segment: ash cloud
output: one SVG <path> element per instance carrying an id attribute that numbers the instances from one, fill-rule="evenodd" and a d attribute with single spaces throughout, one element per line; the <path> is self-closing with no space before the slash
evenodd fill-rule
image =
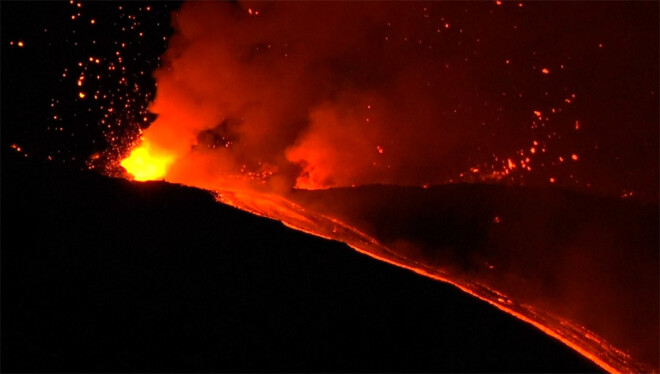
<path id="1" fill-rule="evenodd" d="M 165 176 L 167 180 L 215 189 L 249 178 L 284 192 L 292 187 L 319 188 L 372 184 L 420 185 L 478 181 L 530 186 L 549 185 L 616 196 L 629 195 L 657 202 L 657 143 L 648 140 L 657 138 L 657 56 L 649 54 L 658 43 L 656 5 L 571 4 L 525 3 L 417 2 L 332 2 L 187 2 L 172 16 L 175 33 L 155 75 L 158 90 L 150 110 L 159 117 L 143 135 L 151 150 L 174 159 Z"/>
<path id="2" fill-rule="evenodd" d="M 175 34 L 164 57 L 164 65 L 156 72 L 157 94 L 150 110 L 159 116 L 145 134 L 153 149 L 175 154 L 176 161 L 168 172 L 168 180 L 213 187 L 217 183 L 227 184 L 229 176 L 247 175 L 262 180 L 277 188 L 318 188 L 373 183 L 419 184 L 440 182 L 468 168 L 474 144 L 483 141 L 474 112 L 455 116 L 455 109 L 474 100 L 473 81 L 465 69 L 446 69 L 450 57 L 422 39 L 443 22 L 418 22 L 424 8 L 420 5 L 420 17 L 404 16 L 399 3 L 276 2 L 265 3 L 188 2 L 174 16 Z"/>

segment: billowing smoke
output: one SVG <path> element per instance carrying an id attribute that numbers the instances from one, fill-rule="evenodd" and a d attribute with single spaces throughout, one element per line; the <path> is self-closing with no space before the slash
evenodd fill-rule
<path id="1" fill-rule="evenodd" d="M 143 135 L 142 155 L 122 164 L 138 179 L 161 179 L 217 189 L 251 180 L 276 189 L 337 187 L 377 183 L 420 186 L 460 181 L 498 181 L 529 186 L 550 184 L 616 196 L 634 196 L 657 202 L 657 143 L 648 140 L 657 138 L 657 64 L 643 55 L 646 46 L 658 45 L 653 6 L 570 5 L 570 11 L 550 4 L 495 2 L 491 3 L 323 2 L 187 2 L 172 16 L 175 33 L 156 73 L 157 93 L 150 110 L 159 116 Z"/>
<path id="2" fill-rule="evenodd" d="M 157 94 L 150 110 L 159 116 L 144 135 L 145 142 L 156 157 L 167 160 L 167 179 L 209 187 L 231 184 L 232 175 L 264 181 L 275 188 L 317 188 L 374 183 L 422 184 L 444 182 L 469 168 L 479 155 L 493 153 L 486 140 L 493 135 L 483 129 L 485 122 L 499 120 L 496 103 L 479 97 L 491 94 L 484 88 L 479 88 L 471 74 L 475 68 L 465 63 L 480 56 L 451 55 L 457 44 L 466 51 L 475 40 L 460 39 L 461 32 L 436 10 L 441 4 L 420 5 L 414 17 L 401 12 L 401 3 L 277 2 L 267 3 L 192 2 L 184 4 L 174 18 L 175 34 L 163 59 L 165 65 L 156 72 Z"/>

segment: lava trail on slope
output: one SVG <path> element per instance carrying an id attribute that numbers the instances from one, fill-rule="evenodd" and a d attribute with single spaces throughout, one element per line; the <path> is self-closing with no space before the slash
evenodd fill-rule
<path id="1" fill-rule="evenodd" d="M 218 201 L 278 220 L 292 227 L 319 236 L 344 242 L 358 251 L 433 278 L 450 283 L 533 325 L 571 347 L 610 372 L 651 372 L 657 367 L 658 293 L 658 212 L 656 207 L 608 198 L 602 198 L 550 188 L 530 188 L 472 184 L 428 188 L 377 186 L 323 190 L 294 190 L 285 199 L 280 196 L 233 191 L 218 191 Z"/>

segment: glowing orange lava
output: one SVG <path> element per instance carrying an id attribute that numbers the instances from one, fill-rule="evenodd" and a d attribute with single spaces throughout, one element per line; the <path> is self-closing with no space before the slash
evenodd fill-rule
<path id="1" fill-rule="evenodd" d="M 604 339 L 580 324 L 545 312 L 523 303 L 518 302 L 478 281 L 466 279 L 436 267 L 418 261 L 383 245 L 373 238 L 354 227 L 334 218 L 302 207 L 282 197 L 269 194 L 260 194 L 247 191 L 216 191 L 216 198 L 220 202 L 260 216 L 280 221 L 287 227 L 326 239 L 343 242 L 358 252 L 379 260 L 414 272 L 423 276 L 450 284 L 535 327 L 566 345 L 611 373 L 646 372 L 656 372 L 651 369 L 634 361 L 628 354 L 611 345 Z"/>
<path id="2" fill-rule="evenodd" d="M 149 142 L 143 140 L 140 146 L 132 150 L 129 156 L 121 161 L 120 163 L 135 180 L 142 181 L 163 179 L 169 167 L 172 163 L 174 158 L 162 152 L 154 151 Z"/>

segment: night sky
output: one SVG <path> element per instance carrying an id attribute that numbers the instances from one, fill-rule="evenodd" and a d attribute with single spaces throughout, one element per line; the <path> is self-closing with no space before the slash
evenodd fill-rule
<path id="1" fill-rule="evenodd" d="M 103 152 L 121 143 L 117 138 L 133 136 L 140 126 L 146 126 L 144 117 L 153 118 L 146 111 L 146 106 L 154 91 L 154 82 L 151 75 L 165 49 L 170 32 L 169 13 L 178 3 L 157 2 L 154 6 L 136 1 L 121 5 L 108 2 L 94 2 L 78 7 L 79 3 L 61 2 L 2 2 L 3 106 L 3 147 L 18 146 L 34 160 L 64 164 L 76 169 L 85 169 L 92 154 Z M 78 79 L 84 76 L 84 85 L 78 86 Z M 80 92 L 87 96 L 81 99 Z"/>

